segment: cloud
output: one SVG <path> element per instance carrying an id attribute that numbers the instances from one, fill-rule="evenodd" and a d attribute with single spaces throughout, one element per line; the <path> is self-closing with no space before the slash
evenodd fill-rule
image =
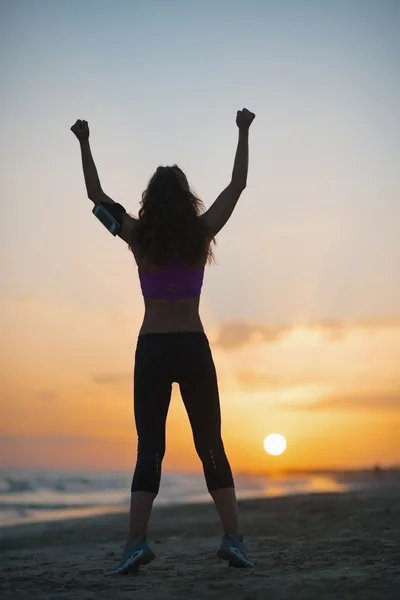
<path id="1" fill-rule="evenodd" d="M 302 374 L 296 373 L 292 374 L 288 373 L 280 374 L 269 372 L 262 372 L 249 369 L 240 369 L 234 370 L 235 380 L 243 392 L 250 392 L 280 390 L 290 388 L 309 387 L 329 383 L 329 379 L 318 374 Z"/>
<path id="2" fill-rule="evenodd" d="M 236 379 L 240 386 L 244 391 L 256 391 L 260 389 L 264 389 L 278 386 L 274 382 L 272 377 L 265 373 L 260 373 L 255 371 L 249 370 L 240 370 L 235 373 Z"/>
<path id="3" fill-rule="evenodd" d="M 102 385 L 118 385 L 130 383 L 133 381 L 133 373 L 108 373 L 104 374 L 100 374 L 96 375 L 91 378 L 94 383 Z"/>
<path id="4" fill-rule="evenodd" d="M 41 390 L 36 393 L 36 399 L 44 403 L 48 403 L 56 401 L 60 396 L 61 395 L 57 392 L 53 390 Z"/>
<path id="5" fill-rule="evenodd" d="M 37 304 L 36 298 L 34 296 L 24 295 L 20 295 L 22 296 L 15 297 L 14 300 L 15 304 L 19 306 L 32 306 Z"/>
<path id="6" fill-rule="evenodd" d="M 243 391 L 250 392 L 262 390 L 274 390 L 286 387 L 302 385 L 311 383 L 315 383 L 315 378 L 310 381 L 311 378 L 282 376 L 274 374 L 259 372 L 249 369 L 246 370 L 240 369 L 235 372 L 235 378 L 240 387 Z"/>
<path id="7" fill-rule="evenodd" d="M 389 391 L 360 393 L 354 394 L 345 393 L 326 397 L 316 402 L 309 404 L 294 404 L 294 403 L 282 405 L 282 408 L 293 410 L 302 410 L 315 412 L 318 411 L 359 411 L 363 410 L 370 411 L 400 411 L 400 388 Z"/>
<path id="8" fill-rule="evenodd" d="M 232 322 L 222 324 L 214 343 L 225 348 L 234 348 L 243 346 L 252 341 L 255 337 L 259 337 L 264 342 L 273 342 L 279 339 L 285 332 L 287 327 L 266 326 L 259 324 L 255 324 L 253 325 L 241 322 Z"/>
<path id="9" fill-rule="evenodd" d="M 356 330 L 360 330 L 369 333 L 373 333 L 381 330 L 396 329 L 400 329 L 400 317 L 389 317 L 387 318 L 370 318 L 360 319 L 356 321 L 344 321 L 329 319 L 314 321 L 307 321 L 295 324 L 293 323 L 269 326 L 260 323 L 230 322 L 223 323 L 220 327 L 216 337 L 214 343 L 226 349 L 237 349 L 258 340 L 263 343 L 269 344 L 278 341 L 283 337 L 300 328 L 313 332 L 318 332 L 325 338 L 331 340 L 343 339 L 352 333 Z"/>
<path id="10" fill-rule="evenodd" d="M 353 326 L 366 330 L 371 331 L 385 329 L 395 329 L 400 328 L 400 317 L 373 317 L 369 318 L 359 319 Z"/>
<path id="11" fill-rule="evenodd" d="M 83 436 L 67 436 L 63 435 L 53 436 L 46 436 L 15 434 L 0 434 L 0 446 L 8 444 L 20 446 L 23 445 L 41 445 L 45 444 L 52 445 L 77 444 L 86 444 L 90 443 L 91 439 Z"/>

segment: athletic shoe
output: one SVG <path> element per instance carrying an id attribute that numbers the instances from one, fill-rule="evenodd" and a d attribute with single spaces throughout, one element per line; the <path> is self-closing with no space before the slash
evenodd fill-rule
<path id="1" fill-rule="evenodd" d="M 231 535 L 225 534 L 222 539 L 217 555 L 221 559 L 229 561 L 229 566 L 240 568 L 254 567 L 254 563 L 249 559 L 246 553 L 242 535 L 239 541 Z"/>
<path id="2" fill-rule="evenodd" d="M 133 545 L 129 546 L 127 545 L 123 546 L 124 550 L 122 557 L 117 567 L 116 566 L 111 572 L 118 574 L 137 573 L 140 566 L 145 565 L 152 561 L 155 557 L 155 555 L 150 548 L 146 540 L 146 537 L 143 538 Z"/>

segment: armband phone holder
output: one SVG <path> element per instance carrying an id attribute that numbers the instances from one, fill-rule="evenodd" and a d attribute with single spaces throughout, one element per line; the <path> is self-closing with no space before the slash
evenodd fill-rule
<path id="1" fill-rule="evenodd" d="M 118 203 L 100 202 L 102 203 L 96 203 L 92 211 L 93 213 L 112 235 L 116 236 L 120 228 L 122 215 L 126 212 L 124 208 Z"/>

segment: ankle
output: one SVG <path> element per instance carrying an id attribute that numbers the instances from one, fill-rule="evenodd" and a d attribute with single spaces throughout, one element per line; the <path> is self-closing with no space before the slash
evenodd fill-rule
<path id="1" fill-rule="evenodd" d="M 126 543 L 126 546 L 131 547 L 129 546 L 133 546 L 144 539 L 145 539 L 146 535 L 142 535 L 144 534 L 141 535 L 129 536 Z"/>
<path id="2" fill-rule="evenodd" d="M 243 538 L 242 534 L 241 533 L 236 531 L 232 532 L 230 532 L 226 531 L 225 534 L 229 536 L 234 538 L 237 542 L 241 543 Z"/>

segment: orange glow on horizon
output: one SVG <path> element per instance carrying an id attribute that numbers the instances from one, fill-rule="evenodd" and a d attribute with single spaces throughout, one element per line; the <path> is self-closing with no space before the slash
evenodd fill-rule
<path id="1" fill-rule="evenodd" d="M 219 341 L 218 330 L 214 330 L 212 348 L 219 376 L 223 439 L 234 472 L 261 472 L 295 468 L 345 468 L 368 467 L 378 463 L 389 465 L 400 462 L 398 435 L 400 420 L 400 404 L 398 400 L 398 369 L 394 357 L 400 355 L 400 324 L 380 327 L 379 323 L 372 326 L 344 327 L 340 335 L 327 335 L 323 328 L 317 330 L 305 327 L 287 328 L 286 333 L 266 342 L 259 340 L 230 345 Z M 69 353 L 63 339 L 54 338 L 53 355 L 48 353 L 43 363 L 40 341 L 36 355 L 32 352 L 36 342 L 31 338 L 31 346 L 9 347 L 2 357 L 2 379 L 3 398 L 0 440 L 3 465 L 36 466 L 129 470 L 133 468 L 136 452 L 136 437 L 133 418 L 132 385 L 133 354 L 126 352 L 126 342 L 122 338 L 121 349 L 109 362 L 105 349 L 109 340 L 106 329 L 98 342 L 86 342 L 98 346 L 94 355 L 87 356 L 87 349 L 76 347 Z M 195 451 L 189 421 L 177 388 L 175 384 L 167 424 L 167 447 L 164 470 L 201 471 L 201 465 Z M 263 447 L 266 431 L 282 433 L 289 443 L 284 453 L 277 457 L 268 455 Z M 23 378 L 18 377 L 19 366 L 26 361 L 30 364 Z M 89 321 L 86 336 L 90 338 L 91 326 Z"/>

